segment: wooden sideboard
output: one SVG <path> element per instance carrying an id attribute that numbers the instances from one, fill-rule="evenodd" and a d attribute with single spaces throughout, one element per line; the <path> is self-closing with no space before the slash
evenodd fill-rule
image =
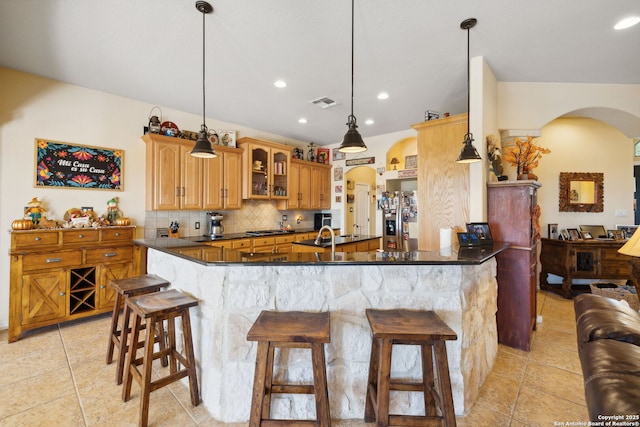
<path id="1" fill-rule="evenodd" d="M 496 317 L 499 343 L 526 351 L 530 350 L 532 333 L 536 325 L 537 310 L 536 295 L 537 260 L 537 248 L 539 239 L 537 197 L 537 190 L 541 186 L 538 182 L 529 180 L 505 181 L 488 184 L 488 220 L 494 241 L 509 243 L 511 246 L 496 257 L 497 261 L 498 300 Z"/>
<path id="2" fill-rule="evenodd" d="M 628 263 L 630 257 L 616 252 L 626 241 L 605 240 L 595 239 L 572 241 L 549 239 L 543 238 L 540 259 L 541 264 L 540 283 L 541 289 L 554 291 L 559 293 L 566 298 L 572 298 L 576 291 L 572 289 L 573 279 L 631 279 L 630 267 Z M 562 277 L 562 286 L 548 283 L 548 274 L 552 274 Z"/>
<path id="3" fill-rule="evenodd" d="M 139 251 L 141 247 L 133 245 L 134 226 L 122 227 L 16 231 L 11 231 L 9 317 L 8 342 L 17 341 L 23 331 L 106 312 L 112 310 L 115 299 L 114 291 L 108 284 L 110 280 L 138 275 L 141 270 Z"/>

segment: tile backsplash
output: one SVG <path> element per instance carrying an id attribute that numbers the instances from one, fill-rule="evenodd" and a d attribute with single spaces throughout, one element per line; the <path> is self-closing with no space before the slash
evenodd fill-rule
<path id="1" fill-rule="evenodd" d="M 287 215 L 287 220 L 283 222 L 290 225 L 294 229 L 313 229 L 314 211 L 279 211 L 273 202 L 263 201 L 244 200 L 242 209 L 238 210 L 218 211 L 224 218 L 222 222 L 225 234 L 240 233 L 249 230 L 278 229 L 282 220 L 282 215 Z M 203 235 L 207 233 L 207 211 L 145 211 L 144 239 L 156 239 L 156 228 L 167 228 L 172 221 L 178 221 L 180 225 L 179 235 L 183 237 Z M 338 228 L 336 213 L 334 213 L 333 225 Z M 302 221 L 298 224 L 296 218 L 302 216 Z M 200 223 L 200 229 L 195 228 L 196 221 Z"/>

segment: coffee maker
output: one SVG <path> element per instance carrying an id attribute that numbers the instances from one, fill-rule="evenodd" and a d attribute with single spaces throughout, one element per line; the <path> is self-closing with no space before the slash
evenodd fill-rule
<path id="1" fill-rule="evenodd" d="M 219 237 L 223 237 L 224 228 L 221 223 L 223 217 L 221 214 L 213 212 L 207 212 L 207 234 L 212 240 Z"/>

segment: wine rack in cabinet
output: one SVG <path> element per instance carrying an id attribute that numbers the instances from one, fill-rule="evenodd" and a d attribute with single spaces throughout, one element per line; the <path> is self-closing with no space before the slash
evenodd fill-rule
<path id="1" fill-rule="evenodd" d="M 139 248 L 133 245 L 134 227 L 110 227 L 101 229 L 41 230 L 11 231 L 10 268 L 9 324 L 8 342 L 18 341 L 23 332 L 57 323 L 111 311 L 115 300 L 113 291 L 109 285 L 110 280 L 134 276 L 141 273 L 142 269 L 137 252 Z"/>

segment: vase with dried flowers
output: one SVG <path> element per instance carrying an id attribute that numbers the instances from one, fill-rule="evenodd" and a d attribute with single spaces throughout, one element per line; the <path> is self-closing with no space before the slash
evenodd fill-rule
<path id="1" fill-rule="evenodd" d="M 517 180 L 537 180 L 537 176 L 532 172 L 534 168 L 538 166 L 539 158 L 544 154 L 549 154 L 552 150 L 536 145 L 531 136 L 527 136 L 527 139 L 523 141 L 519 138 L 515 138 L 515 145 L 509 148 L 503 158 L 504 160 L 517 167 Z"/>

